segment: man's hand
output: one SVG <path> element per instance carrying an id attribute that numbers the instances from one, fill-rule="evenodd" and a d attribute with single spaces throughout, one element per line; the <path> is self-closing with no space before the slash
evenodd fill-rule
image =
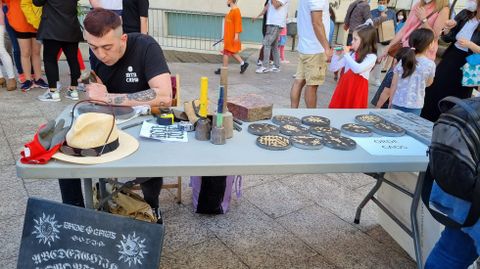
<path id="1" fill-rule="evenodd" d="M 472 45 L 474 45 L 474 43 L 467 39 L 462 38 L 458 40 L 459 45 L 465 48 L 472 50 Z"/>
<path id="2" fill-rule="evenodd" d="M 91 83 L 87 85 L 86 86 L 86 91 L 88 99 L 92 100 L 101 101 L 106 101 L 106 97 L 108 93 L 106 86 L 102 84 L 96 83 Z"/>
<path id="3" fill-rule="evenodd" d="M 382 17 L 380 18 L 386 19 L 387 17 L 387 13 L 385 12 L 381 12 L 380 16 Z"/>
<path id="4" fill-rule="evenodd" d="M 234 37 L 234 42 L 239 42 L 239 35 L 237 32 Z"/>

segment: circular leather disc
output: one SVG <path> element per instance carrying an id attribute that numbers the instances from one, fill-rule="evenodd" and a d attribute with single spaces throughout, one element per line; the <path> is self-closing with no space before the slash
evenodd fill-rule
<path id="1" fill-rule="evenodd" d="M 372 127 L 373 131 L 380 135 L 384 136 L 395 137 L 403 136 L 404 135 L 406 131 L 401 127 L 397 125 L 390 123 L 385 122 L 381 122 L 381 123 L 374 124 Z"/>
<path id="2" fill-rule="evenodd" d="M 359 137 L 368 137 L 373 135 L 371 134 L 373 134 L 371 129 L 365 126 L 353 123 L 349 123 L 342 125 L 341 129 L 343 133 L 344 133 L 350 136 Z"/>
<path id="3" fill-rule="evenodd" d="M 248 132 L 254 135 L 262 136 L 263 135 L 274 135 L 279 133 L 279 127 L 275 125 L 267 123 L 253 123 L 248 126 Z"/>
<path id="4" fill-rule="evenodd" d="M 333 149 L 348 151 L 353 150 L 356 148 L 356 142 L 350 138 L 342 136 L 333 136 L 327 135 L 322 138 L 325 145 L 326 146 Z"/>
<path id="5" fill-rule="evenodd" d="M 306 116 L 301 119 L 303 124 L 309 126 L 316 126 L 329 127 L 330 125 L 330 121 L 329 119 L 325 117 L 312 115 L 313 116 Z"/>
<path id="6" fill-rule="evenodd" d="M 291 146 L 289 139 L 283 136 L 275 135 L 264 135 L 266 136 L 261 136 L 256 139 L 256 144 L 260 147 L 269 150 L 277 151 L 286 150 L 290 148 Z"/>
<path id="7" fill-rule="evenodd" d="M 284 115 L 277 115 L 272 117 L 272 122 L 275 124 L 280 125 L 291 124 L 295 124 L 299 125 L 301 124 L 301 120 L 298 118 L 292 116 Z"/>
<path id="8" fill-rule="evenodd" d="M 336 128 L 332 127 L 321 127 L 318 126 L 310 128 L 310 133 L 314 135 L 322 137 L 326 135 L 336 136 L 340 136 L 341 134 L 340 130 Z"/>
<path id="9" fill-rule="evenodd" d="M 297 135 L 308 134 L 309 130 L 307 127 L 302 127 L 304 126 L 293 124 L 287 124 L 280 126 L 280 133 L 285 135 L 290 136 Z"/>
<path id="10" fill-rule="evenodd" d="M 321 138 L 312 136 L 310 135 L 301 135 L 297 136 L 294 136 L 290 137 L 290 141 L 294 147 L 295 147 L 306 150 L 318 150 L 322 148 L 323 147 L 323 143 Z"/>
<path id="11" fill-rule="evenodd" d="M 360 124 L 364 125 L 371 126 L 377 123 L 384 122 L 384 119 L 381 117 L 376 115 L 370 114 L 361 114 L 363 115 L 358 115 L 355 117 L 355 121 Z"/>

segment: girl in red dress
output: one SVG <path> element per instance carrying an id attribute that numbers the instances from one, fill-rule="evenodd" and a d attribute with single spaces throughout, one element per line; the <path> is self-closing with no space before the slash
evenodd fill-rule
<path id="1" fill-rule="evenodd" d="M 373 26 L 367 25 L 360 25 L 353 33 L 353 39 L 351 47 L 352 52 L 346 52 L 345 50 L 337 51 L 332 60 L 329 69 L 334 72 L 341 70 L 343 67 L 345 73 L 341 76 L 328 108 L 368 108 L 368 80 L 370 72 L 374 67 L 377 59 L 376 52 L 376 30 Z"/>

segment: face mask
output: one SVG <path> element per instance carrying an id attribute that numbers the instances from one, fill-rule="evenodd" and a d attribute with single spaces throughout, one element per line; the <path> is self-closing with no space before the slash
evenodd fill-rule
<path id="1" fill-rule="evenodd" d="M 404 18 L 404 16 L 402 15 L 400 15 L 397 17 L 398 21 L 402 21 Z"/>
<path id="2" fill-rule="evenodd" d="M 379 5 L 377 9 L 379 10 L 377 11 L 384 12 L 386 10 L 386 6 L 384 5 Z"/>
<path id="3" fill-rule="evenodd" d="M 465 8 L 470 11 L 473 12 L 477 10 L 477 1 L 468 1 L 466 4 Z"/>

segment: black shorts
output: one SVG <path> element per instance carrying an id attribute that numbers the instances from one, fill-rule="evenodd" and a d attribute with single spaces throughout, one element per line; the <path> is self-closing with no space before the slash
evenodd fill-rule
<path id="1" fill-rule="evenodd" d="M 36 38 L 37 34 L 38 33 L 26 32 L 19 32 L 15 31 L 15 35 L 17 39 L 27 39 Z"/>

